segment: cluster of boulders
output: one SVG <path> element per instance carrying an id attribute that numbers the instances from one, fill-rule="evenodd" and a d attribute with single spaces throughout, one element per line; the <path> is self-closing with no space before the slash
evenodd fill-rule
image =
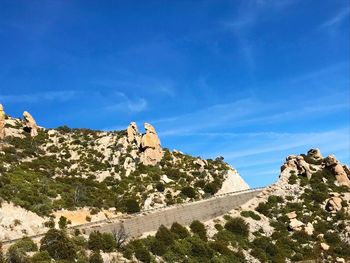
<path id="1" fill-rule="evenodd" d="M 294 211 L 291 212 L 287 214 L 287 218 L 288 217 L 290 221 L 289 226 L 290 229 L 294 231 L 300 231 L 303 229 L 305 230 L 303 231 L 309 235 L 312 235 L 314 231 L 314 227 L 313 226 L 310 222 L 305 225 L 304 223 L 297 219 L 297 213 Z"/>
<path id="2" fill-rule="evenodd" d="M 346 186 L 350 187 L 350 181 L 349 176 L 350 178 L 350 173 L 349 168 L 345 165 L 341 165 L 334 155 L 330 155 L 326 158 L 325 159 L 325 163 L 326 167 L 332 170 L 336 177 L 338 183 L 342 186 Z"/>
<path id="3" fill-rule="evenodd" d="M 28 132 L 29 132 L 32 137 L 34 137 L 38 135 L 38 127 L 35 120 L 29 112 L 25 111 L 24 111 L 23 115 L 24 119 L 24 124 L 23 122 L 24 130 Z M 2 104 L 0 104 L 0 140 L 4 139 L 6 135 L 5 128 L 5 121 L 6 117 L 4 109 Z"/>
<path id="4" fill-rule="evenodd" d="M 286 161 L 281 168 L 281 173 L 288 168 L 292 170 L 296 170 L 300 174 L 304 174 L 310 179 L 313 173 L 317 170 L 318 166 L 323 169 L 326 168 L 331 170 L 335 176 L 337 183 L 341 186 L 345 186 L 350 187 L 350 172 L 349 168 L 345 165 L 340 164 L 338 160 L 336 159 L 334 155 L 330 155 L 324 159 L 319 149 L 312 149 L 307 152 L 307 157 L 315 161 L 320 161 L 320 165 L 313 165 L 306 162 L 303 156 L 299 155 L 291 155 L 287 157 Z"/>
<path id="5" fill-rule="evenodd" d="M 151 124 L 147 123 L 144 124 L 145 132 L 144 134 L 140 134 L 138 130 L 137 124 L 135 122 L 131 122 L 127 129 L 127 139 L 130 144 L 136 145 L 139 150 L 140 158 L 141 162 L 146 165 L 155 165 L 161 160 L 163 156 L 163 152 L 160 141 L 155 129 Z"/>

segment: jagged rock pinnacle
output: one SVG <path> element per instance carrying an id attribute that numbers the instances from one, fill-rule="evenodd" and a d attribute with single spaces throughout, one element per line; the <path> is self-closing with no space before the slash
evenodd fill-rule
<path id="1" fill-rule="evenodd" d="M 30 133 L 32 137 L 34 137 L 38 135 L 38 130 L 37 132 L 38 127 L 35 120 L 29 112 L 25 111 L 24 111 L 23 115 L 25 123 L 25 129 L 27 129 Z"/>

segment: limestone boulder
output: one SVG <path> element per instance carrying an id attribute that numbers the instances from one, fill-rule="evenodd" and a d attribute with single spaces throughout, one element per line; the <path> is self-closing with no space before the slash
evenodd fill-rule
<path id="1" fill-rule="evenodd" d="M 291 169 L 297 170 L 299 174 L 306 174 L 306 176 L 310 179 L 312 175 L 313 172 L 312 171 L 309 164 L 305 161 L 303 157 L 299 155 L 298 156 L 292 155 L 291 155 L 287 157 L 286 161 L 281 167 L 281 172 L 288 168 Z"/>
<path id="2" fill-rule="evenodd" d="M 203 167 L 207 165 L 207 161 L 205 160 L 199 159 L 197 159 L 193 161 L 194 164 L 200 167 Z"/>
<path id="3" fill-rule="evenodd" d="M 304 231 L 310 236 L 313 234 L 314 230 L 314 228 L 312 224 L 310 223 L 306 223 L 308 224 L 304 227 Z"/>
<path id="4" fill-rule="evenodd" d="M 297 217 L 297 215 L 295 211 L 293 211 L 291 212 L 286 214 L 289 219 L 293 219 Z"/>
<path id="5" fill-rule="evenodd" d="M 342 166 L 339 162 L 334 155 L 329 155 L 325 160 L 325 165 L 330 169 L 331 169 L 334 174 L 339 185 L 344 186 L 346 186 L 350 188 L 350 179 L 349 179 L 347 171 L 346 172 L 347 167 Z"/>
<path id="6" fill-rule="evenodd" d="M 154 127 L 151 125 L 147 123 L 144 124 L 144 125 L 146 132 L 142 137 L 141 140 L 141 147 L 144 149 L 150 148 L 154 149 L 162 147 L 161 146 L 161 144 L 157 134 Z"/>
<path id="7" fill-rule="evenodd" d="M 341 198 L 337 196 L 332 196 L 334 197 L 329 198 L 326 204 L 326 210 L 332 213 L 336 213 L 336 212 L 341 210 L 342 206 L 342 200 Z"/>
<path id="8" fill-rule="evenodd" d="M 35 120 L 29 112 L 25 111 L 24 110 L 23 117 L 24 117 L 25 129 L 26 130 L 31 133 L 29 134 L 33 137 L 34 137 L 38 135 L 38 127 Z"/>
<path id="9" fill-rule="evenodd" d="M 329 250 L 330 246 L 329 245 L 325 243 L 321 243 L 320 245 L 322 249 L 322 250 L 327 251 Z"/>
<path id="10" fill-rule="evenodd" d="M 137 124 L 135 122 L 131 122 L 127 128 L 127 138 L 128 142 L 132 144 L 133 143 L 137 145 L 138 147 L 140 144 L 141 138 L 140 134 L 138 130 Z"/>
<path id="11" fill-rule="evenodd" d="M 319 160 L 323 159 L 323 157 L 319 149 L 317 148 L 313 149 L 311 149 L 307 152 L 307 156 L 315 160 Z"/>
<path id="12" fill-rule="evenodd" d="M 146 133 L 142 135 L 141 140 L 141 154 L 140 159 L 143 164 L 148 165 L 154 165 L 158 163 L 162 158 L 164 153 L 163 152 L 161 145 L 160 139 L 159 139 L 155 129 L 151 124 L 145 123 L 144 126 Z"/>
<path id="13" fill-rule="evenodd" d="M 2 104 L 0 104 L 0 140 L 4 139 L 5 137 L 5 114 Z"/>
<path id="14" fill-rule="evenodd" d="M 328 167 L 335 165 L 339 163 L 335 156 L 331 154 L 332 155 L 327 156 L 325 159 L 325 165 Z"/>
<path id="15" fill-rule="evenodd" d="M 304 226 L 304 223 L 295 218 L 294 218 L 290 220 L 289 228 L 294 231 L 295 230 L 299 231 L 302 230 L 302 226 Z"/>

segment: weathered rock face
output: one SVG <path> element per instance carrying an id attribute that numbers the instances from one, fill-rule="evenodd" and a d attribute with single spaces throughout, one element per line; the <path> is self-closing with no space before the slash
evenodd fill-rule
<path id="1" fill-rule="evenodd" d="M 341 210 L 342 206 L 342 200 L 341 198 L 337 196 L 334 196 L 329 199 L 328 200 L 326 206 L 326 210 L 332 213 L 336 213 L 336 212 Z"/>
<path id="2" fill-rule="evenodd" d="M 291 155 L 287 157 L 286 162 L 282 165 L 281 170 L 282 171 L 286 169 L 287 168 L 293 168 L 297 169 L 300 174 L 306 174 L 306 175 L 310 180 L 312 173 L 312 172 L 310 168 L 310 165 L 306 162 L 302 156 L 299 156 Z"/>
<path id="3" fill-rule="evenodd" d="M 336 179 L 339 184 L 339 185 L 344 186 L 350 187 L 350 179 L 349 179 L 345 169 L 344 168 L 335 157 L 334 155 L 330 155 L 326 158 L 325 163 L 325 165 L 334 172 Z"/>
<path id="4" fill-rule="evenodd" d="M 317 148 L 313 149 L 311 149 L 307 152 L 307 156 L 315 160 L 319 160 L 323 159 L 323 157 L 319 149 Z"/>
<path id="5" fill-rule="evenodd" d="M 304 223 L 295 218 L 291 219 L 290 220 L 289 228 L 294 231 L 298 231 L 302 230 L 302 226 L 304 226 Z"/>
<path id="6" fill-rule="evenodd" d="M 5 112 L 4 112 L 2 104 L 0 104 L 0 140 L 4 139 L 5 137 Z"/>
<path id="7" fill-rule="evenodd" d="M 325 158 L 325 165 L 329 167 L 330 166 L 332 166 L 338 164 L 338 161 L 335 156 L 331 154 L 330 156 L 329 154 L 329 156 Z"/>
<path id="8" fill-rule="evenodd" d="M 146 165 L 154 165 L 156 164 L 162 159 L 163 155 L 163 150 L 162 150 L 160 141 L 156 132 L 153 126 L 145 122 L 144 126 L 146 131 L 146 133 L 142 135 L 141 140 L 141 162 Z"/>
<path id="9" fill-rule="evenodd" d="M 25 125 L 25 129 L 28 130 L 28 131 L 32 137 L 34 137 L 38 135 L 38 127 L 35 120 L 34 119 L 31 114 L 26 111 L 25 110 L 23 114 Z"/>
<path id="10" fill-rule="evenodd" d="M 131 122 L 127 129 L 127 139 L 129 143 L 134 143 L 138 146 L 140 146 L 141 137 L 139 132 L 138 129 L 137 124 L 135 122 Z"/>

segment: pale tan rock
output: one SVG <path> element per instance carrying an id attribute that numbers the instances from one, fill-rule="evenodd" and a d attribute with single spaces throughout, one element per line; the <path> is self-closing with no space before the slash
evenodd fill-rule
<path id="1" fill-rule="evenodd" d="M 345 263 L 346 262 L 344 258 L 337 257 L 336 259 L 336 263 Z"/>
<path id="2" fill-rule="evenodd" d="M 204 167 L 206 164 L 207 163 L 203 160 L 201 159 L 197 159 L 193 161 L 193 163 L 201 167 Z"/>
<path id="3" fill-rule="evenodd" d="M 350 169 L 347 165 L 343 165 L 344 170 L 350 180 Z"/>
<path id="4" fill-rule="evenodd" d="M 338 164 L 335 165 L 333 169 L 338 183 L 340 184 L 338 185 L 350 187 L 350 180 L 347 175 L 347 174 L 344 169 L 342 165 L 338 163 Z"/>
<path id="5" fill-rule="evenodd" d="M 286 214 L 289 219 L 293 219 L 297 217 L 297 215 L 295 211 L 293 211 L 291 212 Z"/>
<path id="6" fill-rule="evenodd" d="M 158 163 L 162 158 L 164 153 L 163 152 L 160 141 L 154 127 L 151 125 L 147 123 L 144 124 L 144 125 L 146 132 L 141 138 L 141 154 L 140 158 L 142 163 L 146 165 L 154 165 Z"/>
<path id="7" fill-rule="evenodd" d="M 281 167 L 281 172 L 282 172 L 288 168 L 291 170 L 295 170 L 295 169 L 301 174 L 306 174 L 306 176 L 310 179 L 312 175 L 313 172 L 311 171 L 310 166 L 304 159 L 302 156 L 299 156 L 291 155 L 287 157 L 286 161 Z"/>
<path id="8" fill-rule="evenodd" d="M 0 140 L 4 139 L 5 137 L 5 114 L 2 104 L 0 104 Z"/>
<path id="9" fill-rule="evenodd" d="M 317 148 L 313 149 L 311 149 L 307 152 L 307 156 L 315 160 L 319 160 L 323 159 L 323 157 L 319 149 Z"/>
<path id="10" fill-rule="evenodd" d="M 302 156 L 297 156 L 297 158 L 296 159 L 298 168 L 302 171 L 301 172 L 306 174 L 307 178 L 309 178 L 310 179 L 312 175 L 312 170 L 311 172 L 310 166 L 304 159 Z"/>
<path id="11" fill-rule="evenodd" d="M 38 135 L 38 127 L 35 120 L 29 112 L 25 111 L 24 111 L 23 115 L 25 123 L 25 127 L 29 130 L 32 137 L 34 137 Z"/>
<path id="12" fill-rule="evenodd" d="M 338 161 L 335 156 L 331 154 L 330 156 L 329 154 L 329 156 L 325 158 L 325 162 L 326 166 L 332 166 L 339 163 L 338 162 Z"/>
<path id="13" fill-rule="evenodd" d="M 300 221 L 295 218 L 294 218 L 290 220 L 290 224 L 289 225 L 290 229 L 295 230 L 301 231 L 299 230 L 301 230 L 303 225 L 304 225 L 304 223 Z"/>
<path id="14" fill-rule="evenodd" d="M 131 122 L 127 128 L 127 139 L 129 143 L 135 143 L 138 147 L 140 144 L 141 137 L 140 134 L 138 130 L 137 124 L 135 122 Z"/>
<path id="15" fill-rule="evenodd" d="M 304 228 L 304 230 L 307 234 L 311 236 L 313 234 L 314 230 L 314 228 L 312 224 L 311 223 L 307 223 L 307 224 Z"/>
<path id="16" fill-rule="evenodd" d="M 144 124 L 144 125 L 146 132 L 142 137 L 141 140 L 141 147 L 144 149 L 148 148 L 152 148 L 155 149 L 160 147 L 161 145 L 160 141 L 156 132 L 153 126 L 147 123 Z"/>
<path id="17" fill-rule="evenodd" d="M 321 247 L 324 251 L 328 251 L 330 247 L 329 245 L 325 243 L 321 243 L 320 245 Z"/>
<path id="18" fill-rule="evenodd" d="M 330 198 L 329 198 L 326 204 L 326 210 L 331 212 L 336 213 L 336 212 L 341 210 L 342 206 L 342 199 L 339 197 L 334 196 Z"/>
<path id="19" fill-rule="evenodd" d="M 349 179 L 347 171 L 346 172 L 347 166 L 344 170 L 344 166 L 341 165 L 334 155 L 330 155 L 325 159 L 325 163 L 328 168 L 332 170 L 334 174 L 339 185 L 344 186 L 346 186 L 350 188 L 350 179 Z"/>

